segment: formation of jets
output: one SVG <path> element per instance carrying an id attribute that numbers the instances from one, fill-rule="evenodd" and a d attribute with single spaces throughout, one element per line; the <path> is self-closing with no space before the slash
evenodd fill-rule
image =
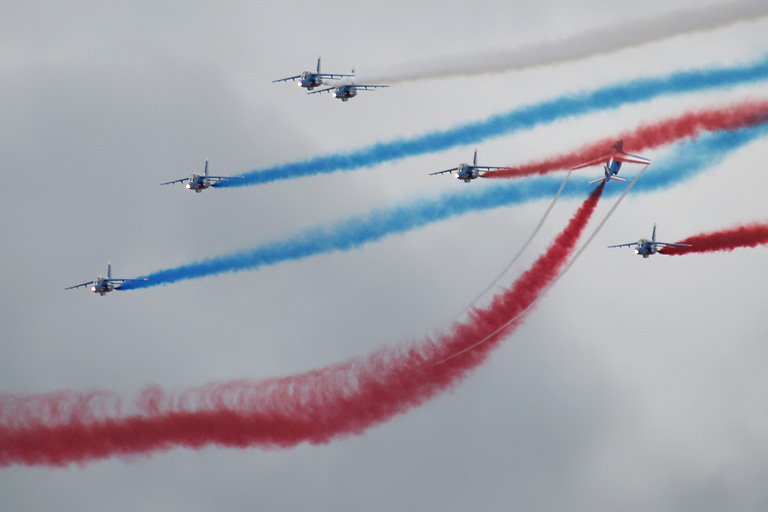
<path id="1" fill-rule="evenodd" d="M 99 294 L 103 296 L 117 288 L 123 283 L 131 281 L 146 281 L 146 279 L 122 279 L 112 278 L 111 273 L 111 263 L 108 262 L 107 277 L 97 276 L 94 280 L 76 285 L 65 288 L 65 290 L 74 289 L 91 285 L 91 291 Z"/>
<path id="2" fill-rule="evenodd" d="M 657 254 L 659 247 L 669 246 L 678 247 L 691 247 L 691 244 L 669 243 L 656 241 L 656 225 L 654 224 L 651 240 L 642 238 L 636 242 L 627 243 L 609 246 L 609 248 L 614 248 L 635 246 L 635 253 L 644 257 L 642 258 L 648 258 L 650 255 Z"/>
<path id="3" fill-rule="evenodd" d="M 477 163 L 477 149 L 474 151 L 473 164 L 462 163 L 458 166 L 450 169 L 429 174 L 431 175 L 436 175 L 448 173 L 454 173 L 454 177 L 467 183 L 468 183 L 472 180 L 482 176 L 488 172 L 501 169 L 505 169 L 509 167 L 478 166 Z"/>
<path id="4" fill-rule="evenodd" d="M 344 83 L 314 91 L 315 88 L 326 84 L 325 80 L 337 80 L 354 77 L 354 69 L 352 74 L 321 73 L 321 59 L 318 58 L 316 71 L 305 71 L 301 74 L 275 80 L 272 82 L 285 82 L 295 80 L 298 86 L 306 89 L 312 94 L 330 92 L 332 96 L 345 102 L 357 95 L 357 91 L 389 87 L 382 84 L 366 84 Z M 625 182 L 626 180 L 617 176 L 623 162 L 650 165 L 650 159 L 623 152 L 623 140 L 618 140 L 610 150 L 575 166 L 571 170 L 602 164 L 604 168 L 604 176 L 589 182 L 592 184 L 603 181 L 607 182 L 613 180 Z M 203 174 L 194 173 L 187 178 L 182 178 L 162 183 L 164 185 L 186 182 L 185 188 L 199 193 L 210 187 L 215 187 L 219 182 L 244 178 L 240 176 L 215 176 L 207 174 L 209 163 L 206 158 Z M 477 165 L 477 149 L 475 149 L 472 164 L 462 163 L 450 169 L 429 174 L 434 175 L 452 173 L 454 177 L 467 183 L 490 172 L 510 168 L 502 166 L 497 167 Z M 111 264 L 108 264 L 107 277 L 98 276 L 94 280 L 65 288 L 67 290 L 91 285 L 91 291 L 103 296 L 128 281 L 142 281 L 142 279 L 117 279 L 111 277 Z M 646 258 L 658 252 L 659 247 L 670 246 L 691 246 L 687 244 L 678 244 L 655 241 L 656 228 L 654 224 L 651 240 L 642 239 L 637 242 L 608 246 L 612 248 L 630 246 L 635 246 L 635 253 Z"/>
<path id="5" fill-rule="evenodd" d="M 162 183 L 161 185 L 175 184 L 176 183 L 187 182 L 185 186 L 187 190 L 192 190 L 198 193 L 211 186 L 215 186 L 217 182 L 230 180 L 233 179 L 243 179 L 243 177 L 237 176 L 213 176 L 208 174 L 208 161 L 206 158 L 203 174 L 194 173 L 187 178 L 182 178 Z"/>

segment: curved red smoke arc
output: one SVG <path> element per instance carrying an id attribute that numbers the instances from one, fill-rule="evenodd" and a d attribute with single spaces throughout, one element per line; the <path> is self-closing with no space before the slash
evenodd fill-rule
<path id="1" fill-rule="evenodd" d="M 483 363 L 495 347 L 521 324 L 527 314 L 526 310 L 558 275 L 570 257 L 602 194 L 601 184 L 590 195 L 546 251 L 506 290 L 497 295 L 487 308 L 471 310 L 468 321 L 453 323 L 448 334 L 438 334 L 420 342 L 384 348 L 364 358 L 357 358 L 303 374 L 260 381 L 235 381 L 208 385 L 173 396 L 156 387 L 146 388 L 135 402 L 140 413 L 127 416 L 121 414 L 121 400 L 112 394 L 100 392 L 85 394 L 65 391 L 37 396 L 0 395 L 0 466 L 13 464 L 63 466 L 74 462 L 81 464 L 114 456 L 132 456 L 183 447 L 194 449 L 213 444 L 231 447 L 287 448 L 305 442 L 317 444 L 360 433 L 422 403 L 457 384 L 471 370 Z M 453 357 L 485 337 L 487 342 Z M 505 326 L 517 314 L 517 319 Z"/>

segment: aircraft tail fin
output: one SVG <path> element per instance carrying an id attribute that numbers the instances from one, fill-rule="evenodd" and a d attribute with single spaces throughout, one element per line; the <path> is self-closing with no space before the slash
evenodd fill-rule
<path id="1" fill-rule="evenodd" d="M 107 279 L 111 279 L 112 276 L 111 271 L 111 262 L 108 262 L 108 268 L 107 275 Z"/>
<path id="2" fill-rule="evenodd" d="M 475 149 L 474 154 L 473 161 L 473 165 L 476 166 L 477 164 L 477 149 Z"/>
<path id="3" fill-rule="evenodd" d="M 208 174 L 208 165 L 209 163 L 207 157 L 205 161 L 204 172 L 204 176 L 207 176 Z"/>
<path id="4" fill-rule="evenodd" d="M 656 225 L 655 223 L 653 228 L 652 235 L 652 241 L 655 242 L 656 240 Z"/>
<path id="5" fill-rule="evenodd" d="M 614 180 L 622 182 L 626 182 L 627 180 L 614 175 L 612 175 L 607 179 L 612 180 Z"/>
<path id="6" fill-rule="evenodd" d="M 315 72 L 320 73 L 321 71 L 321 57 L 318 57 L 317 64 L 317 71 Z"/>

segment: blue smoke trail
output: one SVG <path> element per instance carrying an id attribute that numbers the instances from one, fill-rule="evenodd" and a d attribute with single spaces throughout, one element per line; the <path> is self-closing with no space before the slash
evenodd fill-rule
<path id="1" fill-rule="evenodd" d="M 476 142 L 570 117 L 644 101 L 666 94 L 678 94 L 744 84 L 768 79 L 768 55 L 751 65 L 677 72 L 664 77 L 638 79 L 588 92 L 561 97 L 530 106 L 525 106 L 504 114 L 493 115 L 487 119 L 416 137 L 375 144 L 352 152 L 318 157 L 301 162 L 285 164 L 262 170 L 256 170 L 242 174 L 245 179 L 226 181 L 215 184 L 219 188 L 248 186 L 339 171 L 345 171 L 374 165 L 411 156 L 419 155 Z"/>
<path id="2" fill-rule="evenodd" d="M 363 244 L 379 240 L 389 235 L 402 233 L 473 211 L 488 210 L 551 197 L 556 193 L 562 181 L 560 177 L 544 176 L 512 181 L 495 182 L 489 187 L 474 187 L 474 191 L 464 188 L 433 199 L 420 200 L 355 217 L 328 227 L 310 229 L 293 238 L 267 244 L 255 249 L 184 265 L 146 275 L 147 281 L 129 282 L 121 286 L 120 290 L 138 289 L 223 273 L 257 268 L 292 260 L 298 260 L 319 254 L 350 250 Z M 768 123 L 733 131 L 714 132 L 701 137 L 695 141 L 680 145 L 675 153 L 668 158 L 669 163 L 651 168 L 635 186 L 634 191 L 648 193 L 683 182 L 724 159 L 729 153 L 762 136 L 768 135 Z M 577 186 L 564 189 L 561 196 L 582 198 L 592 188 L 589 183 L 593 176 L 580 178 L 571 178 L 571 183 Z M 607 185 L 604 196 L 620 194 L 625 187 Z"/>

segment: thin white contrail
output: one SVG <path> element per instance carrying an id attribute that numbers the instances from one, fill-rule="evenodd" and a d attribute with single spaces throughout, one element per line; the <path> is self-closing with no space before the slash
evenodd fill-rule
<path id="1" fill-rule="evenodd" d="M 498 283 L 502 277 L 506 274 L 517 261 L 530 244 L 533 239 L 538 233 L 561 194 L 572 172 L 569 170 L 554 198 L 545 212 L 543 216 L 529 237 L 516 254 L 509 262 L 506 266 L 490 284 L 482 291 L 466 306 L 462 310 L 452 317 L 451 322 L 455 321 L 459 317 L 471 308 L 475 306 L 476 302 Z"/>
<path id="2" fill-rule="evenodd" d="M 422 368 L 424 369 L 440 365 L 473 349 L 489 340 L 501 332 L 514 322 L 520 318 L 535 306 L 558 281 L 565 275 L 581 254 L 589 245 L 619 205 L 648 167 L 646 164 L 617 200 L 606 215 L 585 242 L 575 253 L 563 270 L 529 305 L 494 331 L 482 339 L 442 360 Z"/>
<path id="3" fill-rule="evenodd" d="M 393 83 L 454 76 L 504 72 L 565 62 L 608 53 L 657 41 L 683 34 L 715 29 L 768 15 L 768 0 L 742 0 L 738 1 L 724 1 L 717 4 L 652 16 L 579 33 L 564 39 L 547 41 L 507 50 L 494 50 L 460 56 L 454 56 L 403 65 L 375 75 L 357 79 L 361 83 Z"/>

